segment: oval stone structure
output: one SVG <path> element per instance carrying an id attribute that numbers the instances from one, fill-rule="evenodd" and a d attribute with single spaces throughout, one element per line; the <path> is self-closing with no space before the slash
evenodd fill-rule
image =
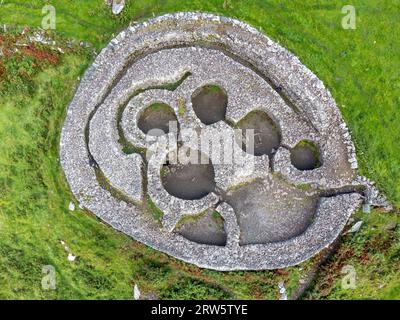
<path id="1" fill-rule="evenodd" d="M 210 14 L 183 12 L 157 17 L 124 30 L 103 49 L 84 76 L 68 109 L 61 136 L 60 149 L 61 164 L 72 192 L 81 205 L 114 228 L 155 249 L 197 266 L 219 270 L 256 270 L 282 268 L 297 264 L 311 257 L 332 243 L 342 231 L 352 213 L 362 204 L 362 179 L 357 176 L 355 149 L 346 125 L 331 95 L 320 80 L 292 54 L 252 27 L 240 21 Z M 200 175 L 165 162 L 174 150 L 185 147 L 205 155 L 210 163 L 204 163 L 199 159 L 183 159 L 195 164 Z M 318 164 L 301 152 L 304 162 L 293 161 L 292 151 L 302 141 L 309 141 L 318 151 Z M 238 131 L 241 127 L 256 134 L 248 136 L 257 148 L 251 152 L 237 143 Z M 165 189 L 165 177 L 181 185 Z M 159 129 L 166 134 L 149 134 L 151 129 Z M 206 187 L 193 188 L 199 180 Z"/>

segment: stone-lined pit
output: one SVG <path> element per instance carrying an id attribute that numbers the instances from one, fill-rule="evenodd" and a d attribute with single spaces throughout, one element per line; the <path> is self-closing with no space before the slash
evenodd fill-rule
<path id="1" fill-rule="evenodd" d="M 245 135 L 245 131 L 250 129 L 254 130 L 254 142 L 253 147 L 249 148 L 247 139 L 245 137 L 242 141 L 241 148 L 245 151 L 256 156 L 266 155 L 270 156 L 277 151 L 280 145 L 281 139 L 279 129 L 274 122 L 265 112 L 261 111 L 253 111 L 244 117 L 237 125 L 237 127 L 243 130 L 243 134 Z"/>
<path id="2" fill-rule="evenodd" d="M 140 130 L 146 134 L 154 136 L 158 136 L 169 133 L 170 126 L 170 122 L 177 123 L 177 119 L 175 114 L 173 110 L 169 105 L 162 103 L 155 103 L 146 108 L 140 115 L 137 125 Z"/>
<path id="3" fill-rule="evenodd" d="M 315 195 L 307 195 L 306 192 L 288 184 L 276 177 L 272 176 L 268 178 L 269 188 L 266 188 L 263 181 L 256 181 L 232 191 L 227 194 L 226 200 L 232 207 L 235 211 L 241 231 L 240 245 L 258 244 L 283 241 L 297 236 L 304 232 L 311 224 L 315 215 L 318 202 L 318 197 Z"/>
<path id="4" fill-rule="evenodd" d="M 192 106 L 197 116 L 204 124 L 209 125 L 225 119 L 226 110 L 228 101 L 228 97 L 223 89 L 216 85 L 206 85 L 199 89 L 193 94 L 192 99 Z"/>
<path id="5" fill-rule="evenodd" d="M 184 222 L 180 228 L 175 231 L 191 241 L 201 244 L 221 246 L 225 246 L 227 242 L 227 236 L 226 232 L 224 228 L 224 220 L 217 211 L 208 210 L 207 212 Z"/>
<path id="6" fill-rule="evenodd" d="M 195 163 L 189 163 L 185 164 L 179 163 L 179 159 L 172 164 L 168 157 L 162 169 L 161 176 L 163 186 L 168 193 L 180 199 L 191 200 L 200 199 L 204 197 L 215 190 L 215 175 L 213 165 L 206 156 L 197 150 L 190 150 L 189 148 L 188 152 L 193 152 L 195 159 L 207 158 L 209 163 L 203 164 L 196 160 Z"/>
<path id="7" fill-rule="evenodd" d="M 310 141 L 302 141 L 296 145 L 292 150 L 291 148 L 291 153 L 290 157 L 292 165 L 299 170 L 312 170 L 317 168 L 321 166 L 321 162 L 320 153 L 318 148 L 315 144 Z"/>

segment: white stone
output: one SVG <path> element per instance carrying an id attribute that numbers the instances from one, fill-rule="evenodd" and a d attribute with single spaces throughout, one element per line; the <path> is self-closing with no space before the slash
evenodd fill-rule
<path id="1" fill-rule="evenodd" d="M 74 254 L 69 253 L 67 259 L 69 259 L 67 260 L 71 262 L 75 261 L 76 257 L 77 256 L 72 255 Z"/>
<path id="2" fill-rule="evenodd" d="M 139 300 L 141 295 L 141 293 L 137 284 L 135 284 L 134 287 L 134 298 L 135 300 Z"/>
<path id="3" fill-rule="evenodd" d="M 121 13 L 125 6 L 125 0 L 113 0 L 112 7 L 112 11 L 114 15 L 117 15 Z"/>
<path id="4" fill-rule="evenodd" d="M 359 221 L 355 223 L 347 232 L 348 233 L 355 233 L 359 231 L 363 223 L 363 221 Z"/>
<path id="5" fill-rule="evenodd" d="M 74 211 L 75 209 L 75 204 L 71 201 L 69 204 L 68 208 L 70 211 Z"/>

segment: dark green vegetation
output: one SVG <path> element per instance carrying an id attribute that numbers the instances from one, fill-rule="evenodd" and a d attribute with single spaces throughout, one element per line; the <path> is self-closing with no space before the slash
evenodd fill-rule
<path id="1" fill-rule="evenodd" d="M 150 198 L 148 198 L 147 203 L 147 205 L 152 215 L 155 220 L 161 223 L 162 218 L 164 214 L 163 213 L 153 202 Z"/>
<path id="2" fill-rule="evenodd" d="M 154 294 L 160 298 L 245 298 L 274 299 L 278 297 L 278 283 L 283 280 L 290 296 L 318 257 L 299 266 L 276 271 L 224 273 L 200 269 L 178 261 L 125 237 L 100 222 L 92 215 L 79 209 L 69 212 L 68 205 L 72 198 L 58 162 L 59 135 L 66 109 L 82 74 L 92 61 L 91 48 L 84 49 L 78 45 L 80 40 L 89 42 L 98 50 L 131 21 L 140 21 L 155 14 L 187 10 L 216 12 L 241 19 L 259 28 L 294 53 L 323 80 L 334 96 L 352 132 L 356 145 L 362 174 L 374 180 L 396 206 L 400 205 L 400 109 L 400 38 L 399 34 L 400 6 L 396 1 L 357 0 L 352 2 L 357 11 L 357 30 L 341 29 L 341 4 L 330 1 L 256 1 L 250 2 L 214 0 L 206 1 L 130 1 L 121 16 L 113 17 L 103 0 L 79 1 L 6 1 L 0 7 L 0 24 L 14 25 L 19 32 L 27 25 L 33 30 L 39 28 L 42 18 L 41 9 L 44 3 L 51 3 L 57 8 L 57 30 L 50 35 L 65 52 L 61 53 L 47 46 L 19 47 L 14 32 L 0 34 L 0 46 L 4 55 L 0 60 L 0 298 L 25 298 L 92 299 L 111 298 L 132 299 L 134 282 L 138 284 L 143 296 Z M 311 288 L 305 293 L 304 298 L 400 298 L 400 237 L 399 216 L 374 210 L 371 214 L 359 214 L 354 218 L 365 221 L 358 233 L 343 235 L 338 251 L 320 271 Z M 54 292 L 41 289 L 42 266 L 50 264 L 56 268 L 57 288 Z M 342 267 L 351 264 L 357 272 L 357 286 L 355 290 L 341 288 Z M 65 242 L 77 258 L 74 262 L 69 262 L 61 241 Z M 70 38 L 78 41 L 68 50 L 66 42 Z"/>

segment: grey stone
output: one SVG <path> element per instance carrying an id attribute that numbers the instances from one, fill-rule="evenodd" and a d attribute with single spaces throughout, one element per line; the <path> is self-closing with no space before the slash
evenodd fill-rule
<path id="1" fill-rule="evenodd" d="M 121 13 L 125 6 L 125 0 L 113 0 L 112 3 L 112 13 L 115 15 L 117 15 Z"/>
<path id="2" fill-rule="evenodd" d="M 371 212 L 371 208 L 370 204 L 366 203 L 364 203 L 362 209 L 364 213 L 369 213 Z"/>
<path id="3" fill-rule="evenodd" d="M 363 223 L 363 221 L 359 221 L 355 223 L 347 232 L 348 233 L 355 233 L 359 231 Z"/>

